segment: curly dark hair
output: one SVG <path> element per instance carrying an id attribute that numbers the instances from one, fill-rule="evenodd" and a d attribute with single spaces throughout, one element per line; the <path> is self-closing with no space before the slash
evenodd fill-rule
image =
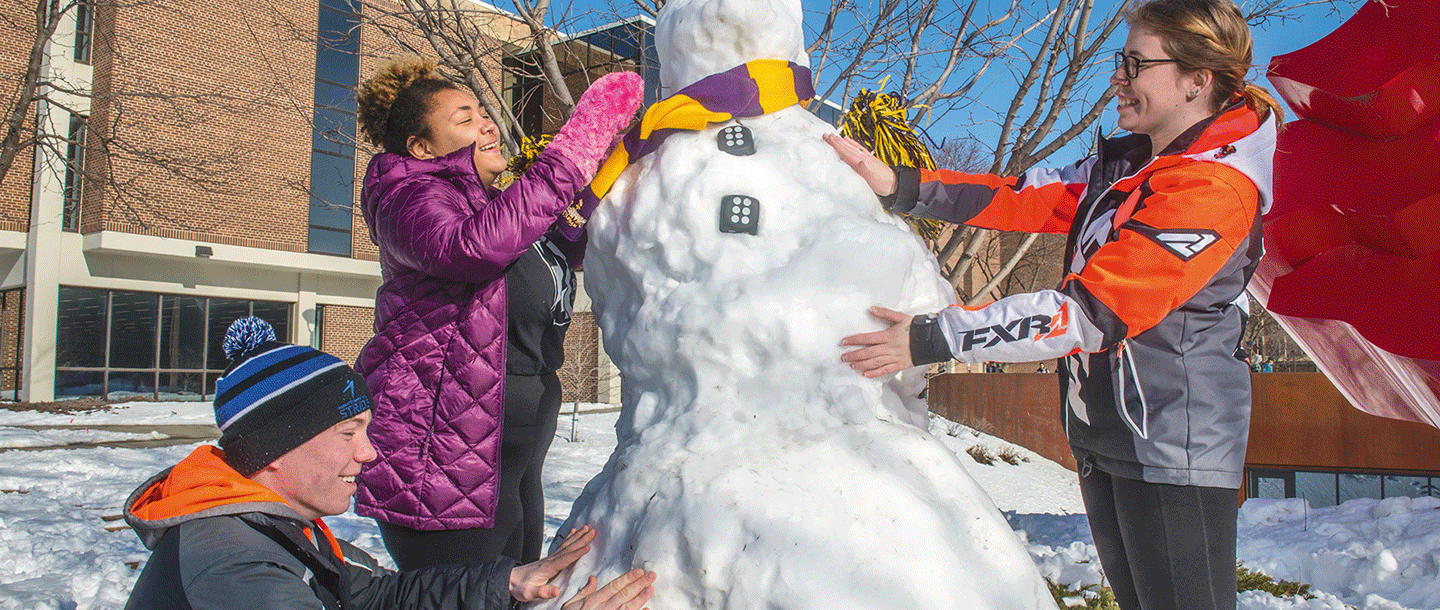
<path id="1" fill-rule="evenodd" d="M 429 137 L 429 128 L 424 119 L 435 93 L 447 89 L 460 90 L 458 86 L 440 75 L 433 61 L 412 55 L 393 57 L 382 63 L 371 78 L 363 82 L 356 90 L 358 127 L 367 141 L 389 153 L 408 154 L 407 144 L 411 136 Z"/>

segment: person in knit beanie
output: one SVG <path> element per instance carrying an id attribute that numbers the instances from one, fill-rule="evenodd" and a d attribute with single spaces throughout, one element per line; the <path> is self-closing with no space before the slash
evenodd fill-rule
<path id="1" fill-rule="evenodd" d="M 274 460 L 327 428 L 371 409 L 373 405 L 363 378 L 337 357 L 309 347 L 278 342 L 272 326 L 256 316 L 235 320 L 227 332 L 222 346 L 231 363 L 216 383 L 215 413 L 217 425 L 222 433 L 218 443 L 225 453 L 225 460 L 243 476 L 249 477 Z"/>
<path id="2" fill-rule="evenodd" d="M 560 590 L 549 582 L 588 551 L 596 533 L 587 526 L 571 531 L 549 557 L 522 566 L 505 557 L 495 561 L 431 566 L 400 573 L 380 567 L 373 557 L 332 534 L 321 518 L 348 511 L 361 466 L 377 457 L 367 434 L 372 415 L 370 394 L 363 379 L 341 360 L 320 350 L 278 342 L 271 326 L 256 317 L 236 321 L 227 332 L 224 349 L 233 362 L 216 384 L 215 413 L 221 436 L 217 445 L 202 445 L 175 466 L 152 477 L 133 492 L 123 507 L 125 519 L 152 553 L 133 588 L 126 610 L 207 608 L 213 610 L 349 609 L 356 610 L 507 610 L 516 604 L 557 597 Z M 565 610 L 636 610 L 650 597 L 655 574 L 633 569 L 601 588 L 594 579 L 564 606 Z"/>

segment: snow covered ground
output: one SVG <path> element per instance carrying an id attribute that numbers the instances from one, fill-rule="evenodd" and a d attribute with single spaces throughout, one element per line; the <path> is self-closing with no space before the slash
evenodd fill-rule
<path id="1" fill-rule="evenodd" d="M 147 551 L 118 518 L 122 502 L 139 482 L 190 453 L 195 444 L 156 448 L 79 448 L 0 452 L 0 610 L 121 609 Z M 1364 610 L 1440 610 L 1440 498 L 1394 498 L 1385 500 L 1356 500 L 1334 507 L 1310 509 L 1300 500 L 1251 500 L 1242 507 L 1239 526 L 1239 556 L 1246 566 L 1274 577 L 1311 583 L 1315 599 L 1279 598 L 1253 591 L 1241 595 L 1241 610 L 1342 609 L 1348 605 Z M 1046 577 L 1067 584 L 1098 584 L 1101 575 L 1074 475 L 1063 467 L 998 439 L 943 420 L 933 420 L 931 430 L 962 457 L 968 469 L 1010 521 Z M 588 412 L 605 405 L 583 405 L 570 441 L 570 415 L 564 414 L 546 468 L 547 520 L 551 534 L 568 515 L 571 503 L 613 450 L 616 413 Z M 213 418 L 209 403 L 139 403 L 103 412 L 76 416 L 0 411 L 0 425 L 204 424 Z M 338 534 L 383 560 L 387 559 L 373 522 L 349 513 L 325 520 Z M 1025 460 L 1013 465 L 998 459 L 991 465 L 976 464 L 965 452 L 977 444 L 996 456 L 1009 449 Z"/>

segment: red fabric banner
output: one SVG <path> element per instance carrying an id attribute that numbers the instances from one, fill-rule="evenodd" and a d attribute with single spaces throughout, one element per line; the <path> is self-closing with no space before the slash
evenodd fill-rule
<path id="1" fill-rule="evenodd" d="M 1266 255 L 1249 288 L 1355 406 L 1373 414 L 1440 425 L 1440 265 L 1440 36 L 1415 34 L 1440 32 L 1440 2 L 1429 0 L 1366 2 L 1350 20 L 1313 45 L 1272 59 L 1267 77 L 1300 118 L 1286 125 L 1277 142 L 1273 208 L 1264 216 Z"/>

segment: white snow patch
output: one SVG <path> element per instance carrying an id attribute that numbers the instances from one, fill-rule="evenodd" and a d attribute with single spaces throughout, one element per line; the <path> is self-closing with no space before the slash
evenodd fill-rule
<path id="1" fill-rule="evenodd" d="M 130 530 L 106 531 L 124 523 L 105 520 L 120 515 L 120 505 L 133 489 L 153 474 L 176 463 L 197 445 L 139 449 L 90 448 L 0 453 L 0 610 L 121 610 L 130 590 L 148 553 Z M 1240 594 L 1238 610 L 1343 610 L 1346 603 L 1363 610 L 1436 610 L 1440 583 L 1432 568 L 1440 558 L 1440 508 L 1432 498 L 1410 500 L 1356 500 L 1334 507 L 1304 510 L 1293 501 L 1251 499 L 1242 508 L 1239 529 L 1240 556 L 1247 566 L 1277 577 L 1310 583 L 1316 599 L 1278 598 L 1255 591 Z M 1069 584 L 1098 584 L 1100 571 L 1078 498 L 1061 499 L 1052 512 L 1030 512 L 1030 507 L 1058 501 L 1040 490 L 1074 485 L 1075 474 L 1037 456 L 1018 465 L 980 466 L 962 452 L 972 438 L 1001 450 L 1009 444 L 956 425 L 957 436 L 941 437 L 1027 540 L 1030 555 L 1047 577 Z M 582 405 L 576 442 L 569 441 L 569 415 L 564 413 L 545 468 L 547 533 L 552 536 L 582 486 L 600 471 L 614 447 L 618 413 L 586 413 L 597 405 Z M 1329 580 L 1323 586 L 1300 570 L 1285 572 L 1284 566 L 1334 547 L 1331 537 L 1378 551 L 1389 550 L 1397 568 L 1386 592 L 1353 592 L 1372 572 L 1354 569 L 1350 580 Z M 350 513 L 325 519 L 338 536 L 352 541 L 384 563 L 391 565 L 373 521 Z M 1384 534 L 1379 520 L 1398 526 L 1406 515 L 1410 521 L 1395 535 Z M 1014 485 L 1037 492 L 1036 498 L 1006 492 Z M 91 415 L 80 414 L 76 423 L 92 424 Z M 942 420 L 934 423 L 947 431 L 951 424 Z M 134 424 L 157 424 L 163 421 L 128 421 Z M 1319 524 L 1329 524 L 1325 534 L 1316 531 Z"/>
<path id="2" fill-rule="evenodd" d="M 33 425 L 64 425 L 68 424 L 99 425 L 137 425 L 142 424 L 165 425 L 215 425 L 214 405 L 210 402 L 136 402 L 118 404 L 79 414 L 55 413 L 0 409 L 0 426 Z"/>
<path id="3" fill-rule="evenodd" d="M 160 440 L 170 438 L 169 435 L 154 431 L 143 433 L 109 431 L 90 429 L 55 429 L 37 430 L 0 426 L 0 449 L 7 449 L 60 446 L 82 444 L 92 444 L 115 441 Z"/>

